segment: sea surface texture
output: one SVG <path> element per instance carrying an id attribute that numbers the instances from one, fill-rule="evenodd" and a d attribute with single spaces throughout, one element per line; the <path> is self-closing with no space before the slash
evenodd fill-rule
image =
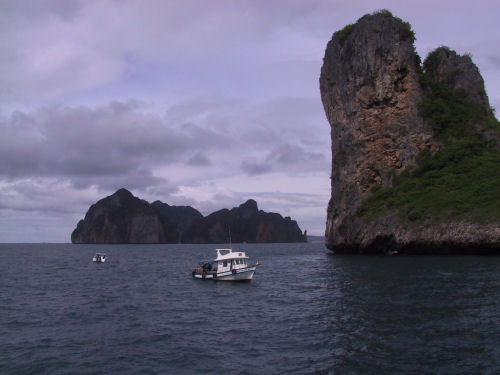
<path id="1" fill-rule="evenodd" d="M 251 284 L 238 284 L 191 279 L 191 271 L 199 258 L 214 257 L 214 245 L 135 245 L 1 244 L 0 249 L 0 374 L 381 374 L 500 374 L 500 257 L 394 257 L 334 256 L 320 244 L 234 244 L 233 249 L 246 251 L 253 261 L 260 259 L 261 264 Z M 94 264 L 91 257 L 99 250 L 108 254 L 108 263 Z"/>

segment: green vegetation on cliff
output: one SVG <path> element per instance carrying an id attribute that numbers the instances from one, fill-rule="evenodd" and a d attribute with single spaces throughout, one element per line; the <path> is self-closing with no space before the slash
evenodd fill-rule
<path id="1" fill-rule="evenodd" d="M 342 29 L 336 32 L 334 35 L 338 37 L 340 43 L 343 44 L 346 39 L 349 35 L 351 31 L 353 24 L 348 24 Z"/>
<path id="2" fill-rule="evenodd" d="M 442 144 L 441 149 L 433 155 L 429 149 L 425 149 L 418 155 L 416 167 L 408 168 L 399 175 L 394 176 L 392 187 L 376 188 L 357 211 L 358 216 L 371 216 L 389 210 L 396 210 L 401 218 L 416 221 L 432 218 L 436 220 L 465 219 L 475 222 L 481 222 L 500 219 L 500 152 L 496 139 L 500 133 L 500 124 L 486 107 L 468 100 L 468 93 L 460 89 L 452 89 L 448 86 L 433 79 L 431 73 L 438 63 L 438 52 L 447 47 L 442 47 L 428 56 L 424 63 L 421 82 L 427 94 L 419 104 L 419 114 L 433 126 L 436 137 Z M 454 74 L 450 74 L 443 80 L 450 84 L 454 79 Z M 486 138 L 483 131 L 488 131 L 497 136 Z"/>
<path id="3" fill-rule="evenodd" d="M 415 34 L 411 27 L 410 23 L 403 21 L 401 18 L 393 16 L 393 15 L 389 10 L 385 9 L 381 9 L 370 14 L 366 14 L 362 17 L 358 19 L 357 23 L 363 19 L 367 19 L 373 16 L 377 16 L 377 15 L 388 18 L 392 18 L 397 20 L 401 23 L 403 27 L 401 28 L 400 35 L 401 40 L 405 40 L 410 39 L 413 43 L 415 40 Z M 342 29 L 333 34 L 338 38 L 340 44 L 343 45 L 348 36 L 350 35 L 352 30 L 353 24 L 348 24 Z M 380 29 L 374 29 L 375 32 L 380 32 Z"/>
<path id="4" fill-rule="evenodd" d="M 363 19 L 369 18 L 373 16 L 379 15 L 388 18 L 395 19 L 401 23 L 403 27 L 401 28 L 400 35 L 401 40 L 405 40 L 410 39 L 413 43 L 416 39 L 415 34 L 409 22 L 405 22 L 400 18 L 393 15 L 389 10 L 385 9 L 380 9 L 370 14 L 366 14 L 358 20 L 358 22 Z M 343 32 L 347 28 L 353 25 L 348 25 L 343 29 L 338 32 Z M 376 31 L 378 30 L 373 30 Z"/>

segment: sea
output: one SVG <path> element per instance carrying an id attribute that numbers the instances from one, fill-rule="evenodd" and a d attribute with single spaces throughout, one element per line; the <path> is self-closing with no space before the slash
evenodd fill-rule
<path id="1" fill-rule="evenodd" d="M 500 374 L 500 256 L 358 256 L 334 255 L 321 243 L 291 244 L 233 244 L 232 249 L 246 252 L 253 261 L 261 262 L 252 282 L 242 284 L 193 279 L 191 273 L 200 258 L 214 258 L 216 245 L 84 245 L 62 244 L 0 244 L 0 374 L 360 374 Z M 91 260 L 95 252 L 107 252 L 108 263 L 96 264 Z"/>

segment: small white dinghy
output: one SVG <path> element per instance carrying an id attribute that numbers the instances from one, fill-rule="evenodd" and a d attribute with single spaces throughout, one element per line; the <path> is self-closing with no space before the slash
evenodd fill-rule
<path id="1" fill-rule="evenodd" d="M 192 274 L 193 277 L 199 279 L 209 279 L 217 281 L 231 281 L 250 282 L 252 279 L 260 262 L 258 261 L 254 264 L 249 264 L 248 261 L 249 257 L 243 252 L 233 252 L 232 249 L 216 249 L 217 257 L 213 260 L 203 260 L 199 262 L 199 266 L 193 269 Z"/>
<path id="2" fill-rule="evenodd" d="M 93 262 L 100 263 L 104 263 L 106 260 L 106 254 L 104 253 L 96 253 L 93 258 Z"/>

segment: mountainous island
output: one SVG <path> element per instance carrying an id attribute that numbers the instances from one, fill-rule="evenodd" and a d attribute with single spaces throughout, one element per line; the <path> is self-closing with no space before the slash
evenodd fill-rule
<path id="1" fill-rule="evenodd" d="M 355 23 L 335 32 L 326 49 L 320 79 L 321 98 L 331 129 L 332 151 L 331 197 L 327 212 L 326 246 L 336 253 L 475 254 L 500 254 L 500 126 L 489 103 L 481 74 L 469 55 L 461 56 L 447 47 L 440 47 L 430 53 L 423 63 L 414 48 L 415 36 L 410 24 L 394 16 L 387 9 L 362 17 Z"/>
<path id="2" fill-rule="evenodd" d="M 120 189 L 113 194 L 100 200 L 89 208 L 84 219 L 80 220 L 71 236 L 72 243 L 133 243 L 140 244 L 169 243 L 228 243 L 230 233 L 232 242 L 264 243 L 281 242 L 307 242 L 307 235 L 301 231 L 296 221 L 276 213 L 268 213 L 258 209 L 257 202 L 251 199 L 237 207 L 230 209 L 222 209 L 205 217 L 197 210 L 188 206 L 171 206 L 160 201 L 151 203 L 134 196 L 127 189 Z"/>

